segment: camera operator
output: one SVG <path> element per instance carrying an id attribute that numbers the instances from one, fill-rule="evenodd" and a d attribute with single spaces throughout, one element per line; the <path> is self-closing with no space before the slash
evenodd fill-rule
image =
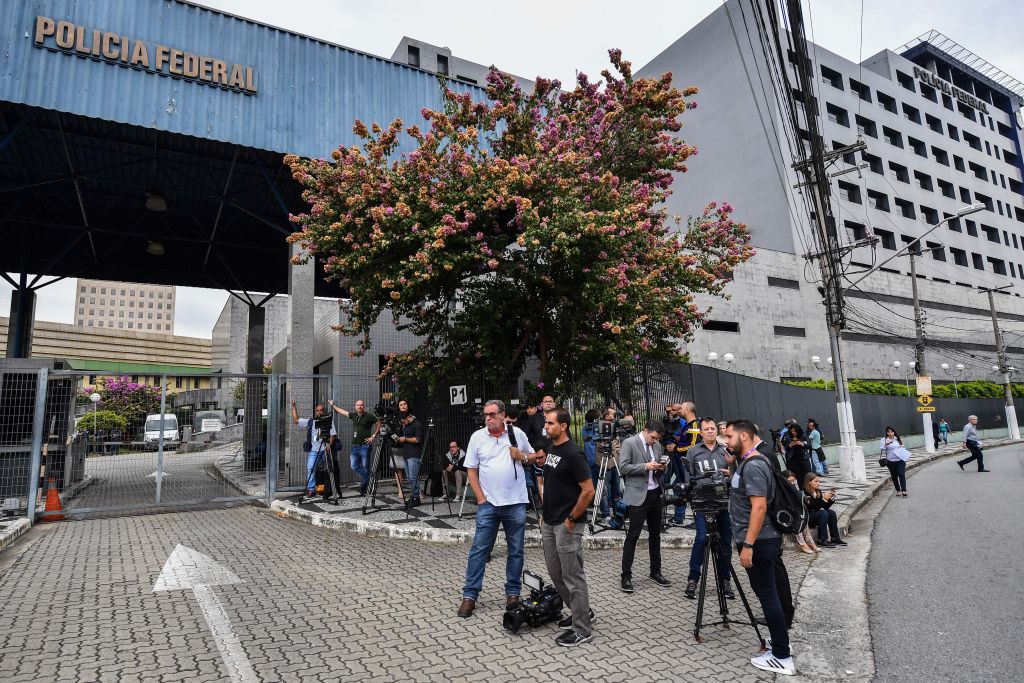
<path id="1" fill-rule="evenodd" d="M 730 423 L 730 449 L 738 460 L 737 473 L 733 476 L 729 507 L 733 529 L 741 564 L 746 569 L 750 585 L 760 602 L 771 637 L 772 649 L 750 660 L 756 668 L 792 676 L 796 671 L 790 651 L 788 630 L 776 583 L 776 560 L 781 550 L 782 535 L 767 518 L 768 503 L 775 495 L 774 480 L 770 465 L 757 449 L 759 440 L 755 426 L 748 420 L 737 420 Z"/>
<path id="2" fill-rule="evenodd" d="M 464 464 L 466 453 L 461 449 L 456 441 L 451 441 L 449 445 L 449 450 L 446 454 L 448 463 L 442 472 L 444 483 L 445 500 L 449 498 L 448 490 L 452 479 L 454 479 L 456 490 L 455 498 L 456 500 L 462 497 L 462 493 L 466 478 L 466 468 Z"/>
<path id="3" fill-rule="evenodd" d="M 728 477 L 730 460 L 724 447 L 718 443 L 718 428 L 714 418 L 706 417 L 700 420 L 700 426 L 702 441 L 690 448 L 686 457 L 691 477 L 699 477 L 703 474 L 717 471 Z M 727 509 L 715 514 L 713 523 L 717 525 L 721 540 L 721 551 L 718 575 L 722 581 L 724 595 L 731 600 L 735 598 L 730 577 L 732 532 L 730 515 Z M 695 599 L 697 584 L 700 578 L 704 551 L 707 542 L 708 520 L 704 514 L 695 514 L 696 536 L 692 547 L 686 588 L 683 595 L 690 599 Z"/>
<path id="4" fill-rule="evenodd" d="M 328 400 L 330 407 L 337 413 L 350 419 L 353 424 L 353 433 L 350 460 L 351 470 L 361 478 L 359 495 L 365 495 L 370 476 L 370 445 L 376 437 L 380 427 L 379 422 L 374 414 L 366 411 L 364 400 L 357 400 L 354 405 L 354 411 L 350 412 L 336 405 L 332 400 Z"/>
<path id="5" fill-rule="evenodd" d="M 559 622 L 559 626 L 569 629 L 555 639 L 559 646 L 574 647 L 591 640 L 593 613 L 590 609 L 587 582 L 583 566 L 582 547 L 585 513 L 594 496 L 594 487 L 583 450 L 569 438 L 570 414 L 564 407 L 545 411 L 545 430 L 549 439 L 548 450 L 543 460 L 547 492 L 543 499 L 542 528 L 542 542 L 546 566 L 552 581 L 563 601 L 571 610 L 572 616 Z"/>
<path id="6" fill-rule="evenodd" d="M 400 413 L 399 417 L 403 425 L 403 430 L 396 442 L 401 446 L 405 474 L 411 489 L 411 496 L 406 498 L 406 507 L 415 507 L 421 505 L 418 477 L 420 469 L 422 451 L 423 429 L 422 424 L 411 413 Z"/>
<path id="7" fill-rule="evenodd" d="M 504 528 L 507 546 L 506 576 L 505 589 L 507 610 L 519 607 L 524 556 L 526 508 L 529 501 L 526 485 L 525 469 L 538 458 L 523 430 L 505 424 L 505 404 L 499 400 L 488 400 L 482 409 L 486 426 L 474 432 L 468 443 L 465 461 L 469 482 L 478 503 L 474 539 L 469 553 L 462 599 L 457 615 L 466 618 L 472 615 L 482 586 L 485 568 L 496 538 L 499 524 Z M 510 434 L 514 435 L 516 446 L 512 446 Z"/>
<path id="8" fill-rule="evenodd" d="M 622 523 L 617 517 L 616 504 L 620 497 L 620 480 L 617 468 L 612 465 L 607 468 L 605 486 L 602 494 L 602 498 L 599 502 L 601 516 L 607 526 L 618 529 Z M 616 435 L 616 416 L 617 412 L 615 407 L 609 405 L 602 417 L 603 428 L 598 430 Z M 604 453 L 618 461 L 621 447 L 621 439 L 617 436 L 613 436 L 613 440 L 603 445 Z"/>
<path id="9" fill-rule="evenodd" d="M 673 460 L 674 472 L 673 483 L 685 483 L 688 479 L 688 469 L 685 456 L 688 450 L 700 440 L 700 433 L 695 404 L 691 402 L 685 402 L 673 405 L 673 413 L 679 416 L 678 427 L 672 435 L 666 448 Z M 685 525 L 686 503 L 675 507 L 674 515 L 671 524 L 678 527 L 689 528 L 695 528 L 693 524 Z"/>
<path id="10" fill-rule="evenodd" d="M 661 478 L 668 465 L 668 457 L 663 458 L 660 440 L 665 430 L 663 423 L 651 420 L 641 433 L 623 440 L 619 457 L 619 467 L 624 483 L 624 500 L 629 506 L 629 526 L 623 550 L 620 587 L 623 592 L 633 593 L 632 568 L 637 543 L 646 521 L 649 537 L 650 577 L 660 587 L 668 587 L 672 583 L 661 574 L 661 553 L 660 542 L 662 507 L 662 491 Z"/>
<path id="11" fill-rule="evenodd" d="M 300 419 L 298 415 L 296 402 L 292 400 L 292 415 L 294 424 L 307 430 L 306 440 L 303 444 L 303 450 L 307 456 L 307 495 L 302 502 L 310 502 L 317 498 L 316 489 L 316 465 L 319 455 L 324 457 L 327 468 L 333 468 L 335 475 L 335 482 L 340 481 L 340 473 L 337 462 L 332 453 L 333 442 L 337 434 L 332 418 L 325 414 L 323 404 L 316 404 L 313 417 Z M 332 492 L 327 492 L 325 485 L 324 497 L 330 497 Z"/>

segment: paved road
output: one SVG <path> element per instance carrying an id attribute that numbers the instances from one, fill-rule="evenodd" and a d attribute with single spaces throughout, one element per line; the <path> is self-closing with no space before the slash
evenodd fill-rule
<path id="1" fill-rule="evenodd" d="M 681 597 L 689 551 L 666 551 L 664 572 L 678 583 L 667 591 L 640 577 L 637 593 L 629 597 L 618 591 L 619 551 L 589 551 L 586 556 L 593 606 L 598 615 L 594 641 L 574 650 L 554 646 L 554 625 L 513 635 L 501 630 L 503 553 L 499 548 L 487 575 L 478 614 L 467 621 L 454 617 L 465 567 L 467 547 L 368 537 L 310 527 L 252 506 L 229 509 L 66 522 L 39 527 L 0 557 L 0 681 L 227 681 L 228 676 L 194 595 L 189 591 L 152 592 L 161 569 L 178 543 L 205 554 L 238 576 L 243 582 L 213 587 L 258 678 L 270 681 L 376 680 L 512 682 L 521 680 L 634 681 L 697 680 L 730 681 L 769 680 L 748 664 L 758 648 L 750 627 L 705 628 L 706 644 L 696 645 L 691 633 L 696 604 Z M 787 561 L 794 582 L 802 580 L 808 562 L 792 553 Z M 527 549 L 527 567 L 545 573 L 539 549 Z M 644 577 L 646 552 L 638 552 L 635 575 Z"/>
<path id="2" fill-rule="evenodd" d="M 875 525 L 868 575 L 871 629 L 878 681 L 1024 681 L 1024 664 L 1020 644 L 1020 621 L 1024 613 L 1024 582 L 1020 581 L 1024 560 L 1024 539 L 1020 525 L 1021 501 L 1024 490 L 1024 446 L 1008 446 L 986 453 L 985 463 L 992 473 L 977 473 L 973 463 L 962 473 L 952 459 L 944 459 L 922 469 L 908 480 L 909 498 L 891 499 Z"/>

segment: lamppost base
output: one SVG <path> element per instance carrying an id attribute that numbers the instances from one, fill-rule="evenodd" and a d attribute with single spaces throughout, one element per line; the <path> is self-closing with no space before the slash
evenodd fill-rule
<path id="1" fill-rule="evenodd" d="M 858 445 L 851 446 L 839 446 L 839 455 L 840 475 L 843 480 L 856 483 L 867 483 L 864 449 Z"/>

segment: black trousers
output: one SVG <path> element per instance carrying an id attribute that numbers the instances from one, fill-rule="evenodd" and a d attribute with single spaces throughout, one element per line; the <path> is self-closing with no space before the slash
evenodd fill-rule
<path id="1" fill-rule="evenodd" d="M 983 458 L 983 452 L 976 441 L 971 440 L 966 442 L 966 445 L 971 454 L 970 457 L 958 461 L 960 465 L 965 465 L 972 461 L 977 460 L 979 471 L 984 469 Z"/>
<path id="2" fill-rule="evenodd" d="M 774 568 L 776 589 L 784 616 L 787 628 L 791 628 L 795 613 L 795 608 L 793 603 L 790 583 L 787 570 L 783 561 L 783 552 L 781 543 L 779 549 L 774 561 Z"/>
<path id="3" fill-rule="evenodd" d="M 661 573 L 661 560 L 660 539 L 662 515 L 662 507 L 661 502 L 662 496 L 661 487 L 647 491 L 647 496 L 642 504 L 637 506 L 629 506 L 629 525 L 623 549 L 622 568 L 622 574 L 631 576 L 636 546 L 646 521 L 649 536 L 650 574 Z"/>

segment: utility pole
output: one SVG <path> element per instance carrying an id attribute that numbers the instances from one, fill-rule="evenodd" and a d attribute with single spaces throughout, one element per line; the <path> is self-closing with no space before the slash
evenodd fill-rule
<path id="1" fill-rule="evenodd" d="M 795 65 L 811 146 L 810 156 L 795 163 L 794 168 L 804 176 L 804 182 L 800 185 L 809 188 L 814 207 L 815 214 L 812 218 L 822 252 L 814 256 L 820 260 L 823 285 L 819 290 L 823 294 L 834 372 L 837 415 L 840 428 L 840 470 L 842 478 L 866 483 L 866 474 L 863 450 L 857 443 L 849 390 L 843 361 L 841 335 L 844 325 L 842 247 L 840 243 L 830 200 L 830 178 L 825 167 L 826 153 L 818 125 L 818 105 L 813 95 L 815 78 L 806 40 L 800 0 L 786 0 L 787 11 L 796 59 Z M 851 151 L 866 148 L 862 140 L 854 145 L 827 153 L 834 160 Z"/>
<path id="2" fill-rule="evenodd" d="M 1010 438 L 1017 440 L 1021 439 L 1016 416 L 1010 381 L 1010 373 L 1002 335 L 999 326 L 993 293 L 1014 286 L 1010 284 L 997 288 L 978 288 L 987 293 L 989 301 L 997 351 L 998 368 L 1003 377 L 1006 420 Z"/>
<path id="3" fill-rule="evenodd" d="M 915 243 L 910 245 L 909 255 L 910 261 L 915 330 L 916 335 L 915 342 L 915 372 L 918 377 L 927 375 L 925 368 L 924 315 L 920 305 L 916 270 L 915 257 L 922 254 L 919 240 Z M 932 417 L 930 412 L 921 412 L 922 426 L 926 452 L 931 453 L 935 451 L 935 444 L 932 435 Z"/>

